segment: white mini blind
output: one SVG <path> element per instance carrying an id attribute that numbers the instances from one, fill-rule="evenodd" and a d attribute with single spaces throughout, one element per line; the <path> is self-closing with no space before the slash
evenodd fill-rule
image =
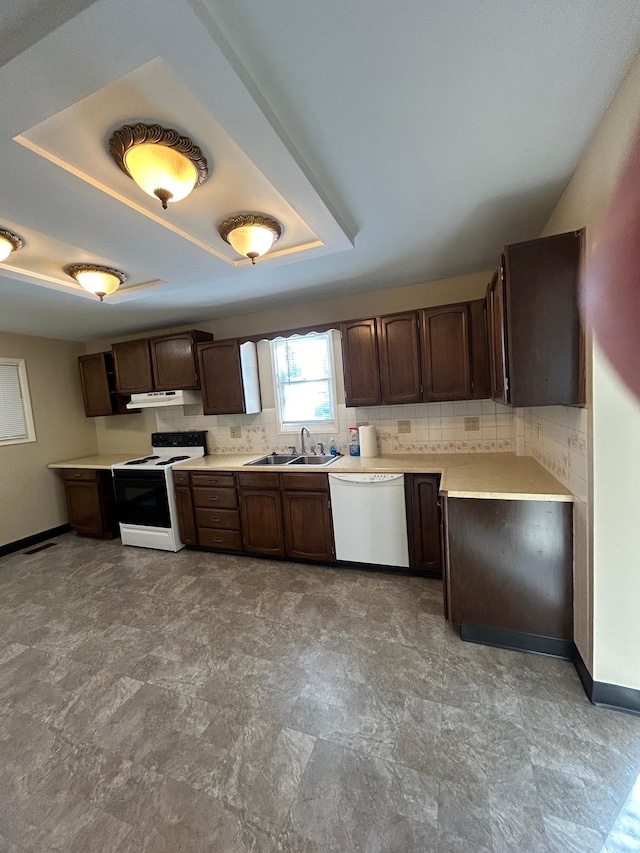
<path id="1" fill-rule="evenodd" d="M 0 442 L 9 443 L 34 440 L 30 401 L 28 397 L 28 389 L 23 360 L 15 359 L 0 359 Z"/>
<path id="2" fill-rule="evenodd" d="M 275 339 L 272 343 L 276 383 L 276 395 L 280 421 L 283 427 L 314 423 L 333 422 L 334 414 L 332 364 L 330 350 L 330 336 L 326 333 L 312 333 L 306 336 L 295 336 L 285 339 Z"/>

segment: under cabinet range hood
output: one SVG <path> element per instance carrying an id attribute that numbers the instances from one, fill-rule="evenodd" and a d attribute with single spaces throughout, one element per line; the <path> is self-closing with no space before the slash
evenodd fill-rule
<path id="1" fill-rule="evenodd" d="M 162 407 L 197 404 L 201 404 L 201 396 L 199 391 L 185 390 L 176 390 L 174 391 L 157 391 L 145 393 L 132 394 L 130 402 L 126 404 L 126 409 L 135 409 L 157 407 Z"/>

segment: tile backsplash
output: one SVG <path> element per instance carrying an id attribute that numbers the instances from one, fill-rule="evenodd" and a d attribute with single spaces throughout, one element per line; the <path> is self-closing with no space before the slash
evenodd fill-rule
<path id="1" fill-rule="evenodd" d="M 515 452 L 512 409 L 490 401 L 466 401 L 450 403 L 438 403 L 360 408 L 337 407 L 337 428 L 325 433 L 312 433 L 308 448 L 320 442 L 328 452 L 330 437 L 335 438 L 339 451 L 348 454 L 348 427 L 369 424 L 376 427 L 380 452 L 386 454 Z M 293 443 L 299 448 L 299 433 L 279 434 L 275 409 L 266 409 L 255 415 L 211 416 L 184 414 L 182 407 L 156 411 L 157 430 L 177 430 L 206 429 L 209 434 L 209 451 L 219 453 L 268 453 L 272 451 L 286 452 Z M 231 438 L 231 428 L 240 426 L 240 438 Z M 474 428 L 469 431 L 465 430 L 465 419 L 473 419 L 466 425 Z M 403 422 L 404 431 L 399 431 L 398 420 Z"/>

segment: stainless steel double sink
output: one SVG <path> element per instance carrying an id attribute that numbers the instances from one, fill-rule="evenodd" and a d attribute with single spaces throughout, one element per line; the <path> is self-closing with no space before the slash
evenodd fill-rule
<path id="1" fill-rule="evenodd" d="M 322 467 L 330 464 L 336 460 L 339 456 L 323 455 L 288 455 L 272 453 L 244 464 L 248 466 L 268 465 L 275 466 L 294 466 L 301 465 Z"/>

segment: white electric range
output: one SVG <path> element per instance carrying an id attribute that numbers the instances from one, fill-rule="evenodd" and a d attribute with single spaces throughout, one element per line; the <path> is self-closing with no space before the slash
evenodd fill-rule
<path id="1" fill-rule="evenodd" d="M 202 457 L 207 454 L 207 431 L 202 431 L 153 433 L 151 437 L 152 452 L 148 455 L 112 466 L 116 505 L 122 544 L 177 552 L 184 547 L 179 535 L 178 517 L 173 479 L 171 470 L 178 462 Z"/>

